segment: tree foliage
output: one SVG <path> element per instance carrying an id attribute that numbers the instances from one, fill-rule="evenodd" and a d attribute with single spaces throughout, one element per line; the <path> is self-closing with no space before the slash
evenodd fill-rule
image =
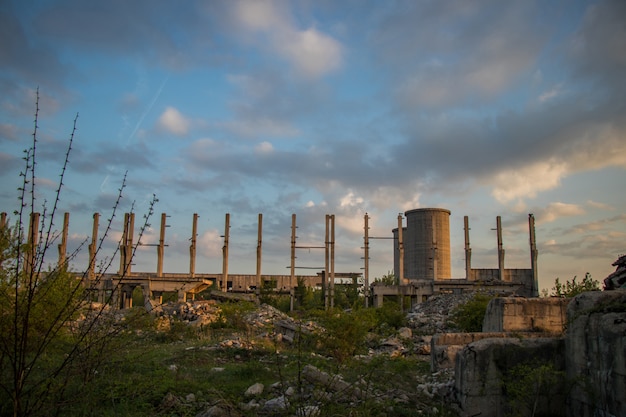
<path id="1" fill-rule="evenodd" d="M 448 324 L 449 324 L 463 332 L 481 332 L 487 306 L 491 300 L 494 297 L 483 293 L 475 293 L 473 297 L 465 303 L 461 304 L 452 310 L 448 319 Z"/>
<path id="2" fill-rule="evenodd" d="M 78 116 L 75 118 L 54 198 L 49 206 L 45 200 L 39 207 L 36 189 L 37 144 L 39 103 L 38 93 L 31 147 L 24 152 L 24 168 L 20 175 L 22 183 L 19 189 L 19 206 L 14 212 L 14 226 L 4 215 L 0 233 L 0 416 L 56 415 L 60 413 L 61 407 L 71 395 L 76 395 L 97 371 L 97 367 L 105 356 L 104 352 L 119 330 L 109 319 L 107 304 L 90 304 L 88 286 L 96 286 L 113 259 L 114 253 L 92 279 L 86 273 L 73 273 L 68 267 L 83 245 L 74 252 L 61 258 L 56 264 L 49 264 L 50 252 L 61 235 L 54 228 L 64 179 L 74 138 Z M 103 236 L 93 253 L 98 253 L 110 229 L 122 196 L 126 178 L 124 179 Z M 146 229 L 156 198 L 153 198 L 139 235 Z M 116 288 L 110 293 L 108 301 L 117 295 Z"/>
<path id="3" fill-rule="evenodd" d="M 559 278 L 556 278 L 554 288 L 553 286 L 551 295 L 555 297 L 559 297 L 563 298 L 574 297 L 586 291 L 596 291 L 600 290 L 600 285 L 599 281 L 592 279 L 590 273 L 586 273 L 585 276 L 581 282 L 576 282 L 577 277 L 575 275 L 571 281 L 567 281 L 563 284 L 561 284 Z"/>

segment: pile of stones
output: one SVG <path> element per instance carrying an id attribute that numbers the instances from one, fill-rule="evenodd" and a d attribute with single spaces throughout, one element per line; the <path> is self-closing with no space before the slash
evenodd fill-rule
<path id="1" fill-rule="evenodd" d="M 462 294 L 442 294 L 434 295 L 424 302 L 416 305 L 413 309 L 407 316 L 408 326 L 412 328 L 416 334 L 432 335 L 436 333 L 444 333 L 456 331 L 447 324 L 448 316 L 455 308 L 462 304 L 467 302 L 473 298 L 474 293 L 464 293 Z"/>

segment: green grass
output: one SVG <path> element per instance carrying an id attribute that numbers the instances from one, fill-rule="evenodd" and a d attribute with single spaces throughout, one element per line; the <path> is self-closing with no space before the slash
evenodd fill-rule
<path id="1" fill-rule="evenodd" d="M 350 354 L 334 357 L 326 339 L 304 339 L 301 344 L 284 344 L 258 338 L 240 319 L 242 310 L 232 307 L 233 317 L 226 317 L 227 326 L 199 330 L 180 323 L 174 323 L 167 333 L 157 332 L 150 316 L 139 315 L 130 321 L 125 331 L 94 365 L 93 372 L 87 372 L 88 378 L 77 375 L 67 383 L 65 402 L 48 406 L 58 408 L 62 416 L 181 416 L 194 416 L 216 403 L 224 404 L 243 416 L 257 416 L 257 410 L 240 410 L 239 404 L 250 400 L 243 397 L 247 388 L 258 381 L 267 387 L 261 398 L 274 398 L 280 393 L 270 391 L 269 387 L 276 382 L 283 382 L 285 386 L 310 388 L 310 384 L 298 377 L 305 365 L 310 364 L 331 375 L 339 375 L 349 384 L 383 393 L 407 393 L 404 401 L 372 397 L 350 404 L 335 398 L 319 401 L 321 415 L 342 416 L 374 416 L 389 415 L 406 416 L 429 415 L 438 404 L 432 404 L 422 413 L 417 412 L 429 400 L 415 391 L 421 377 L 430 376 L 429 363 L 422 358 L 378 356 L 354 359 Z M 356 334 L 341 325 L 354 325 L 353 320 L 340 314 L 335 317 L 326 316 L 327 329 L 341 336 L 357 338 L 362 336 L 362 328 Z M 254 349 L 221 347 L 220 341 L 238 338 L 254 342 Z M 310 404 L 311 400 L 292 398 L 292 408 L 284 415 L 294 415 L 296 405 Z M 193 394 L 196 401 L 184 401 L 189 394 Z M 360 312 L 355 316 L 362 319 L 365 313 Z M 446 415 L 443 409 L 438 415 Z"/>

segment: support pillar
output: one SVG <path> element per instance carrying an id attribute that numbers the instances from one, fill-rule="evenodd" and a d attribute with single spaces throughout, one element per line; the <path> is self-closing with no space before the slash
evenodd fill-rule
<path id="1" fill-rule="evenodd" d="M 257 289 L 256 293 L 260 295 L 260 291 L 262 286 L 261 270 L 262 264 L 262 217 L 263 217 L 262 213 L 258 213 L 258 231 L 256 259 L 256 281 Z"/>
<path id="2" fill-rule="evenodd" d="M 498 254 L 499 279 L 504 282 L 504 260 L 505 252 L 503 248 L 501 219 L 501 216 L 497 216 L 497 232 Z"/>
<path id="3" fill-rule="evenodd" d="M 26 255 L 25 270 L 28 277 L 35 272 L 35 265 L 37 249 L 37 245 L 39 232 L 39 224 L 40 214 L 35 212 L 31 214 L 29 219 L 28 242 L 28 247 Z"/>
<path id="4" fill-rule="evenodd" d="M 538 280 L 538 275 L 537 264 L 538 252 L 536 244 L 535 229 L 535 222 L 533 214 L 529 214 L 529 224 L 530 244 L 531 266 L 533 283 L 532 281 L 531 296 L 534 297 L 539 297 Z"/>
<path id="5" fill-rule="evenodd" d="M 398 285 L 402 285 L 404 282 L 404 255 L 403 232 L 403 215 L 400 213 L 397 218 L 398 226 L 398 232 L 397 234 L 398 238 L 399 260 L 399 271 L 397 271 L 398 275 Z"/>
<path id="6" fill-rule="evenodd" d="M 468 216 L 464 216 L 464 224 L 465 246 L 465 260 L 466 280 L 470 280 L 474 278 L 471 275 L 471 253 L 472 251 L 470 245 L 469 225 Z"/>
<path id="7" fill-rule="evenodd" d="M 330 215 L 326 214 L 325 217 L 325 267 L 324 271 L 323 280 L 324 301 L 325 309 L 328 309 L 330 305 L 330 290 L 329 286 L 330 258 L 330 243 L 329 238 L 330 228 L 329 224 L 330 220 Z"/>
<path id="8" fill-rule="evenodd" d="M 162 277 L 163 273 L 163 264 L 165 241 L 165 228 L 167 227 L 166 222 L 167 214 L 162 212 L 161 217 L 160 232 L 159 243 L 157 247 L 157 277 Z"/>
<path id="9" fill-rule="evenodd" d="M 330 307 L 333 308 L 334 306 L 334 296 L 335 274 L 335 214 L 330 215 L 330 281 L 329 285 L 330 293 Z"/>
<path id="10" fill-rule="evenodd" d="M 93 224 L 91 244 L 88 246 L 89 256 L 88 277 L 92 282 L 95 278 L 95 267 L 97 247 L 98 234 L 99 220 L 99 213 L 93 213 Z M 99 300 L 101 303 L 104 298 L 104 293 L 102 290 L 102 294 L 99 294 Z"/>
<path id="11" fill-rule="evenodd" d="M 293 311 L 294 307 L 294 301 L 293 282 L 295 278 L 295 260 L 296 238 L 296 213 L 292 214 L 291 237 L 291 244 L 290 267 L 290 278 L 289 282 L 290 290 L 290 311 Z"/>
<path id="12" fill-rule="evenodd" d="M 134 228 L 134 223 L 135 213 L 125 213 L 124 220 L 124 225 L 122 241 L 120 249 L 120 266 L 119 275 L 123 277 L 124 276 L 130 275 L 132 262 L 133 250 Z"/>
<path id="13" fill-rule="evenodd" d="M 198 214 L 194 212 L 193 217 L 192 232 L 190 250 L 190 268 L 189 272 L 191 278 L 195 277 L 196 250 L 197 226 Z"/>
<path id="14" fill-rule="evenodd" d="M 224 237 L 223 254 L 223 258 L 222 279 L 221 290 L 226 292 L 228 289 L 227 284 L 228 286 L 228 260 L 229 240 L 230 218 L 230 214 L 226 212 L 225 219 L 225 228 Z"/>
<path id="15" fill-rule="evenodd" d="M 65 211 L 64 216 L 63 229 L 61 237 L 61 242 L 58 246 L 58 268 L 62 270 L 66 270 L 67 268 L 66 262 L 67 246 L 67 240 L 69 224 L 69 218 L 70 214 Z"/>
<path id="16" fill-rule="evenodd" d="M 369 306 L 369 294 L 370 290 L 369 285 L 369 227 L 368 223 L 369 217 L 367 213 L 365 213 L 364 218 L 364 283 L 365 307 L 368 308 Z"/>

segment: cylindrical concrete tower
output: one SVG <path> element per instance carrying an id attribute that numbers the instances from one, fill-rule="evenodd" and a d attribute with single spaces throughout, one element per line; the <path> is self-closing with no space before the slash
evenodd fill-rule
<path id="1" fill-rule="evenodd" d="M 404 273 L 406 279 L 430 279 L 438 280 L 451 278 L 450 237 L 449 217 L 451 213 L 448 209 L 434 208 L 423 208 L 406 211 L 405 215 L 407 224 L 404 236 Z"/>

